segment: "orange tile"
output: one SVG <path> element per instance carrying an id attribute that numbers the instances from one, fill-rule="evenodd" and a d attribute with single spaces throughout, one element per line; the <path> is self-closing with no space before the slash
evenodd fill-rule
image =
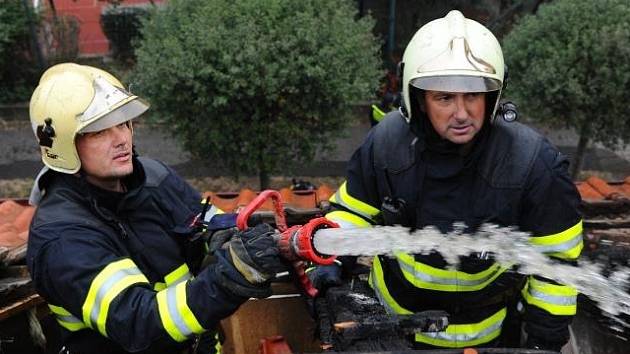
<path id="1" fill-rule="evenodd" d="M 22 211 L 25 207 L 12 200 L 6 200 L 0 204 L 0 223 L 12 223 Z"/>
<path id="2" fill-rule="evenodd" d="M 609 185 L 606 181 L 598 177 L 588 177 L 588 179 L 585 181 L 598 192 L 606 199 L 614 199 L 620 197 L 621 193 L 613 187 Z"/>
<path id="3" fill-rule="evenodd" d="M 601 193 L 600 193 L 596 190 L 589 184 L 585 182 L 580 182 L 576 184 L 580 195 L 582 199 L 593 199 L 597 200 L 602 199 L 604 198 Z"/>
<path id="4" fill-rule="evenodd" d="M 323 201 L 328 201 L 331 196 L 335 193 L 336 189 L 334 190 L 328 186 L 326 185 L 321 185 L 317 190 L 317 199 L 319 204 Z"/>
<path id="5" fill-rule="evenodd" d="M 19 232 L 29 231 L 28 230 L 30 225 L 31 219 L 32 219 L 35 212 L 35 208 L 31 206 L 27 207 L 24 207 L 24 208 L 21 213 L 17 216 L 13 223 Z"/>
<path id="6" fill-rule="evenodd" d="M 630 177 L 626 177 L 624 180 L 624 183 L 620 185 L 620 189 L 624 194 L 625 196 L 630 198 Z"/>
<path id="7" fill-rule="evenodd" d="M 13 223 L 0 223 L 0 246 L 11 248 L 24 244 L 25 240 L 20 237 L 20 233 L 17 229 Z"/>

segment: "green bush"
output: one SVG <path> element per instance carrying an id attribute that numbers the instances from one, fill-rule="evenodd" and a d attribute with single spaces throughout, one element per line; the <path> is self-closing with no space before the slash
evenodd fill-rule
<path id="1" fill-rule="evenodd" d="M 141 7 L 128 7 L 116 6 L 107 8 L 102 14 L 100 20 L 103 31 L 110 42 L 112 49 L 112 55 L 116 58 L 122 61 L 134 59 L 134 55 L 133 42 L 140 37 L 141 19 L 148 15 L 149 11 L 145 8 Z"/>
<path id="2" fill-rule="evenodd" d="M 269 175 L 281 171 L 288 172 L 291 166 L 312 160 L 318 148 L 330 148 L 330 140 L 339 135 L 350 123 L 350 114 L 353 103 L 371 98 L 382 72 L 378 58 L 380 43 L 372 34 L 374 21 L 369 17 L 358 19 L 352 1 L 324 0 L 277 0 L 195 1 L 173 0 L 163 9 L 156 11 L 144 25 L 142 42 L 137 50 L 137 62 L 133 76 L 138 88 L 152 103 L 155 114 L 169 124 L 172 132 L 193 155 L 212 161 L 220 161 L 236 175 L 258 173 L 263 188 L 267 186 Z"/>
<path id="3" fill-rule="evenodd" d="M 580 136 L 577 153 L 572 170 L 573 177 L 578 175 L 584 150 L 590 141 L 599 141 L 610 147 L 615 147 L 618 143 L 630 141 L 630 121 L 627 117 L 627 103 L 630 97 L 630 4 L 627 0 L 555 0 L 540 6 L 537 15 L 524 17 L 504 39 L 504 49 L 506 61 L 510 70 L 510 82 L 506 93 L 518 102 L 527 116 L 545 123 L 574 128 Z"/>
<path id="4" fill-rule="evenodd" d="M 27 100 L 32 90 L 32 86 L 38 71 L 30 52 L 29 21 L 29 16 L 36 21 L 36 14 L 32 12 L 28 13 L 22 0 L 0 0 L 0 103 Z"/>

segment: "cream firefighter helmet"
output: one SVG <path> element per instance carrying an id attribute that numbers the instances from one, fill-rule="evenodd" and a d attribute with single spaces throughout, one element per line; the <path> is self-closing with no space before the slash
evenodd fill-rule
<path id="1" fill-rule="evenodd" d="M 403 75 L 402 79 L 404 102 L 408 121 L 412 116 L 413 98 L 410 92 L 415 89 L 454 92 L 496 92 L 496 101 L 492 103 L 493 110 L 489 114 L 493 121 L 500 97 L 504 79 L 504 63 L 502 51 L 499 43 L 495 37 L 487 28 L 475 21 L 465 18 L 461 12 L 453 10 L 444 17 L 432 21 L 420 28 L 411 39 L 405 50 L 402 60 Z"/>
<path id="2" fill-rule="evenodd" d="M 148 109 L 149 105 L 142 100 L 126 91 L 120 81 L 110 74 L 98 68 L 70 63 L 62 63 L 49 68 L 42 76 L 30 100 L 30 117 L 32 128 L 38 140 L 44 164 L 55 171 L 72 174 L 80 170 L 81 164 L 75 144 L 76 134 L 99 131 L 127 121 L 138 116 Z"/>

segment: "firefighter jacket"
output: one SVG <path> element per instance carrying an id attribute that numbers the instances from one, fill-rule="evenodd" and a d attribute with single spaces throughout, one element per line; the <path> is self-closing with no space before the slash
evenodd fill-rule
<path id="1" fill-rule="evenodd" d="M 225 278 L 240 276 L 227 260 L 219 254 L 219 261 L 193 276 L 190 270 L 196 265 L 191 262 L 188 251 L 191 221 L 201 210 L 200 195 L 170 169 L 156 160 L 134 158 L 134 173 L 124 180 L 129 192 L 119 193 L 101 190 L 87 183 L 83 177 L 50 172 L 45 175 L 44 195 L 37 209 L 30 228 L 27 261 L 37 291 L 45 298 L 62 329 L 64 345 L 72 353 L 115 353 L 130 352 L 175 353 L 190 345 L 192 337 L 214 327 L 218 321 L 234 312 L 248 297 L 234 294 L 225 283 Z"/>
<path id="2" fill-rule="evenodd" d="M 564 261 L 574 261 L 582 250 L 582 222 L 577 210 L 580 197 L 566 170 L 568 162 L 546 139 L 524 125 L 497 120 L 493 125 L 486 123 L 476 137 L 472 148 L 465 152 L 459 147 L 439 139 L 428 121 L 407 123 L 400 112 L 390 112 L 382 122 L 371 130 L 362 146 L 355 152 L 349 163 L 346 180 L 329 201 L 338 209 L 326 215 L 343 227 L 367 227 L 377 224 L 399 224 L 419 228 L 432 224 L 445 233 L 456 222 L 463 222 L 471 228 L 487 222 L 505 226 L 515 226 L 530 233 L 532 244 L 550 256 Z M 446 269 L 447 263 L 438 252 L 426 255 L 398 254 L 395 258 L 375 257 L 370 276 L 370 283 L 383 304 L 391 313 L 408 314 L 425 310 L 445 310 L 450 314 L 449 325 L 444 332 L 415 334 L 415 341 L 419 346 L 458 347 L 496 344 L 507 322 L 508 312 L 518 306 L 508 306 L 510 292 L 520 294 L 528 334 L 548 343 L 564 344 L 568 338 L 568 323 L 576 311 L 576 290 L 536 276 L 523 277 L 490 259 L 476 255 L 464 257 L 457 270 Z"/>

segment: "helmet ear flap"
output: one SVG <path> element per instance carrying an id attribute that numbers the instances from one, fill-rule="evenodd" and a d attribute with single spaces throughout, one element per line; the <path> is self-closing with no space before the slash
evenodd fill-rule
<path id="1" fill-rule="evenodd" d="M 398 82 L 402 85 L 404 85 L 403 76 L 405 63 L 402 60 L 398 62 L 397 67 L 397 73 L 396 71 Z M 400 108 L 399 108 L 402 115 L 408 120 L 409 120 L 409 116 L 407 111 L 407 107 L 405 101 L 404 95 L 402 94 L 401 94 L 400 99 Z M 405 89 L 401 87 L 399 89 L 402 93 Z"/>

